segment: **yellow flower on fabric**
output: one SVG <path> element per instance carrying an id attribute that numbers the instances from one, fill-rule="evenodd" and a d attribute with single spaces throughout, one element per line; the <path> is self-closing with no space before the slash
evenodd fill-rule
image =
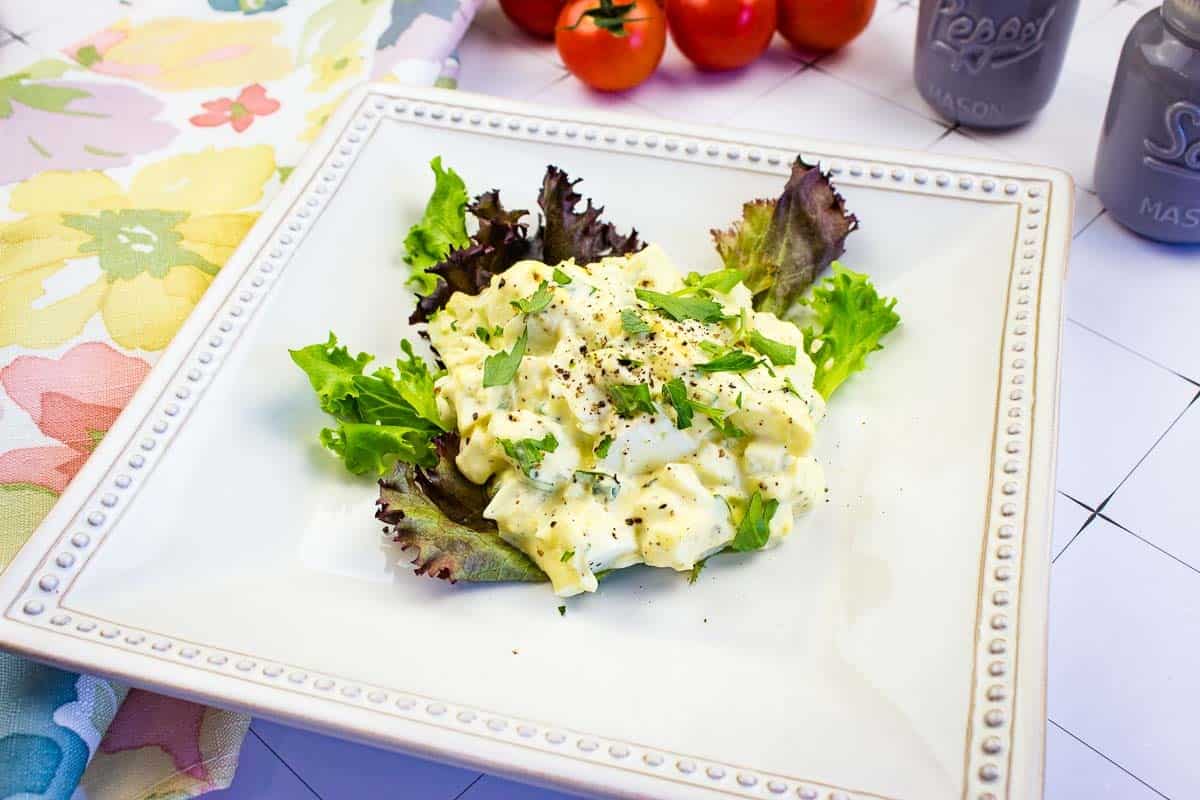
<path id="1" fill-rule="evenodd" d="M 132 178 L 127 189 L 101 172 L 46 172 L 12 187 L 9 208 L 26 216 L 0 225 L 0 347 L 14 344 L 42 348 L 55 346 L 77 335 L 98 311 L 113 339 L 124 347 L 157 350 L 165 346 L 256 219 L 257 212 L 249 210 L 262 199 L 263 188 L 276 171 L 273 150 L 268 145 L 180 155 L 146 166 Z"/>
<path id="2" fill-rule="evenodd" d="M 162 17 L 137 26 L 126 22 L 118 23 L 64 50 L 75 61 L 90 70 L 143 83 L 165 90 L 184 90 L 245 85 L 278 79 L 290 73 L 292 62 L 290 50 L 272 40 L 282 31 L 282 25 L 269 19 L 203 20 Z"/>
<path id="3" fill-rule="evenodd" d="M 298 138 L 303 142 L 310 142 L 315 141 L 330 118 L 345 98 L 346 92 L 332 101 L 314 108 L 307 112 L 305 119 L 308 125 Z"/>
<path id="4" fill-rule="evenodd" d="M 332 55 L 318 55 L 312 60 L 313 81 L 309 88 L 310 92 L 324 92 L 343 80 L 362 74 L 365 62 L 360 54 L 361 46 L 359 42 L 355 41 L 349 43 Z"/>

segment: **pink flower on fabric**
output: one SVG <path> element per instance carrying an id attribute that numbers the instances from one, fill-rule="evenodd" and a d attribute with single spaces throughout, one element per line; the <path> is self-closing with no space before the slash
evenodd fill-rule
<path id="1" fill-rule="evenodd" d="M 267 97 L 265 87 L 256 83 L 244 88 L 236 99 L 222 98 L 202 103 L 206 113 L 193 116 L 189 119 L 192 124 L 202 127 L 216 127 L 229 123 L 236 132 L 241 133 L 250 127 L 256 117 L 271 115 L 281 107 L 279 101 Z"/>
<path id="2" fill-rule="evenodd" d="M 159 748 L 169 756 L 177 769 L 198 780 L 207 781 L 209 776 L 201 750 L 201 730 L 207 708 L 191 702 L 153 694 L 139 689 L 131 689 L 108 729 L 100 745 L 100 752 L 109 754 L 149 747 Z"/>
<path id="3" fill-rule="evenodd" d="M 58 359 L 35 356 L 20 356 L 0 371 L 0 382 L 11 399 L 31 417 L 42 433 L 62 443 L 66 447 L 41 447 L 10 451 L 0 455 L 0 483 L 26 482 L 60 492 L 106 433 L 149 371 L 149 365 L 142 359 L 122 354 L 105 343 L 93 342 L 75 346 Z"/>

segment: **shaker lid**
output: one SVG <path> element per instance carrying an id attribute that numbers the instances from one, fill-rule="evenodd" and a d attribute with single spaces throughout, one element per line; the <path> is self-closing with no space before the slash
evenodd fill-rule
<path id="1" fill-rule="evenodd" d="M 1163 16 L 1167 24 L 1187 38 L 1200 42 L 1200 0 L 1165 0 L 1162 9 Z"/>

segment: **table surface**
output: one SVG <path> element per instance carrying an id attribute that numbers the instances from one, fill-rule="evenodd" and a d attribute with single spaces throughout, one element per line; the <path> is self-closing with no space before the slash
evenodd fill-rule
<path id="1" fill-rule="evenodd" d="M 910 79 L 916 12 L 914 3 L 882 0 L 869 29 L 846 50 L 825 55 L 795 53 L 778 41 L 760 62 L 735 74 L 697 74 L 670 44 L 660 70 L 647 84 L 622 97 L 591 94 L 564 71 L 552 46 L 529 40 L 511 28 L 494 3 L 486 6 L 461 46 L 461 89 L 563 106 L 605 108 L 691 121 L 1047 164 L 1068 170 L 1078 183 L 1077 205 L 1063 348 L 1060 457 L 1053 540 L 1046 795 L 1049 800 L 1143 800 L 1195 797 L 1200 786 L 1200 760 L 1193 754 L 1193 722 L 1200 713 L 1200 519 L 1190 502 L 1200 470 L 1200 337 L 1195 320 L 1200 299 L 1200 249 L 1151 244 L 1128 233 L 1103 211 L 1092 189 L 1092 161 L 1121 42 L 1137 18 L 1158 4 L 1147 0 L 1083 0 L 1060 83 L 1050 106 L 1034 123 L 1012 132 L 981 134 L 945 125 L 924 105 Z M 210 796 L 216 800 L 412 798 L 416 800 L 550 800 L 567 796 L 485 775 L 256 720 L 244 744 L 235 785 Z M 0 1 L 0 58 L 63 40 L 62 27 L 81 23 L 63 14 L 61 4 Z"/>

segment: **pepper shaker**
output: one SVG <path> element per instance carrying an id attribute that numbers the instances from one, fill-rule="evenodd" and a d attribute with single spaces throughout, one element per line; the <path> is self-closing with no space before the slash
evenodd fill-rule
<path id="1" fill-rule="evenodd" d="M 1122 51 L 1105 118 L 1095 166 L 1096 189 L 1103 204 L 1119 223 L 1146 237 L 1165 242 L 1200 243 L 1200 0 L 1166 0 L 1161 8 L 1148 12 L 1133 26 Z"/>
<path id="2" fill-rule="evenodd" d="M 919 13 L 914 72 L 917 86 L 924 99 L 946 120 L 977 128 L 1009 128 L 1029 121 L 1047 104 L 1057 83 L 1079 0 L 922 0 Z"/>

